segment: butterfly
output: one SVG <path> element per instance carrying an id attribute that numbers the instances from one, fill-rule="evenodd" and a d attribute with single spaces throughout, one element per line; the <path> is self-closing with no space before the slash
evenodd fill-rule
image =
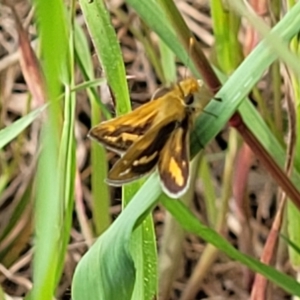
<path id="1" fill-rule="evenodd" d="M 129 113 L 101 123 L 91 129 L 88 134 L 90 138 L 98 142 L 108 149 L 120 155 L 120 159 L 115 163 L 109 172 L 106 182 L 110 185 L 119 186 L 133 181 L 151 172 L 157 167 L 163 191 L 172 198 L 180 198 L 186 191 L 189 185 L 190 178 L 189 155 L 189 138 L 191 129 L 195 118 L 202 107 L 197 95 L 203 85 L 202 81 L 191 78 L 187 78 L 174 85 L 166 94 L 143 105 Z"/>

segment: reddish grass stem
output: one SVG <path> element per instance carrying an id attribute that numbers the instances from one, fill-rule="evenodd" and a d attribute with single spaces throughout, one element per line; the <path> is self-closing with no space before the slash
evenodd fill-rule
<path id="1" fill-rule="evenodd" d="M 237 130 L 251 149 L 267 170 L 278 184 L 297 207 L 300 211 L 300 194 L 294 185 L 284 172 L 256 138 L 243 121 L 239 113 L 235 113 L 233 117 L 230 119 L 229 124 Z"/>

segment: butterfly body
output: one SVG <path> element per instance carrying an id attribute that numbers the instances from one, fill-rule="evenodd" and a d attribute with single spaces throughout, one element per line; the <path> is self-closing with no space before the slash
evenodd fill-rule
<path id="1" fill-rule="evenodd" d="M 137 179 L 152 171 L 157 166 L 161 180 L 163 189 L 168 195 L 174 198 L 180 197 L 187 189 L 189 182 L 189 138 L 190 130 L 193 125 L 194 118 L 198 109 L 194 97 L 199 89 L 199 82 L 193 78 L 188 78 L 173 87 L 171 91 L 159 98 L 141 106 L 135 110 L 123 116 L 107 121 L 101 123 L 90 130 L 89 136 L 102 144 L 107 148 L 121 155 L 121 158 L 117 161 L 108 174 L 107 183 L 113 185 L 121 185 Z"/>

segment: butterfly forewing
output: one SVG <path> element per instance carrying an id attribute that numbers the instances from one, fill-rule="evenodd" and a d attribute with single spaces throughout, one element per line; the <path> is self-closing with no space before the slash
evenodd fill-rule
<path id="1" fill-rule="evenodd" d="M 161 180 L 163 189 L 167 195 L 173 198 L 177 198 L 184 194 L 188 186 L 189 182 L 189 130 L 191 125 L 190 120 L 188 114 L 181 124 L 172 134 L 162 150 L 159 157 L 158 166 L 158 170 Z"/>
<path id="2" fill-rule="evenodd" d="M 157 110 L 155 108 L 154 102 L 150 102 L 123 116 L 118 117 L 108 121 L 103 122 L 96 126 L 91 129 L 88 135 L 90 137 L 104 145 L 107 148 L 113 151 L 121 154 L 127 150 L 138 138 L 144 135 L 153 124 L 154 119 L 157 114 Z"/>

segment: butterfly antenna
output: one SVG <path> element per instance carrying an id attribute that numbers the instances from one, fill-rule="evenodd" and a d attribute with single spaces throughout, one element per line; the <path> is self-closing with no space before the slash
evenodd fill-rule
<path id="1" fill-rule="evenodd" d="M 191 55 L 192 47 L 194 46 L 195 40 L 193 37 L 190 37 L 189 40 L 188 55 L 187 61 L 186 63 L 186 67 L 184 73 L 184 77 L 183 77 L 184 79 L 187 78 L 187 72 L 189 64 L 191 59 Z"/>
<path id="2" fill-rule="evenodd" d="M 187 74 L 188 66 L 190 62 L 191 54 L 191 50 L 194 44 L 194 40 L 195 41 L 193 37 L 190 37 L 189 40 L 188 57 L 185 65 L 186 65 L 185 67 L 183 79 L 186 79 L 187 78 Z M 184 92 L 180 84 L 179 83 L 177 84 L 181 92 L 182 96 L 184 96 Z"/>

